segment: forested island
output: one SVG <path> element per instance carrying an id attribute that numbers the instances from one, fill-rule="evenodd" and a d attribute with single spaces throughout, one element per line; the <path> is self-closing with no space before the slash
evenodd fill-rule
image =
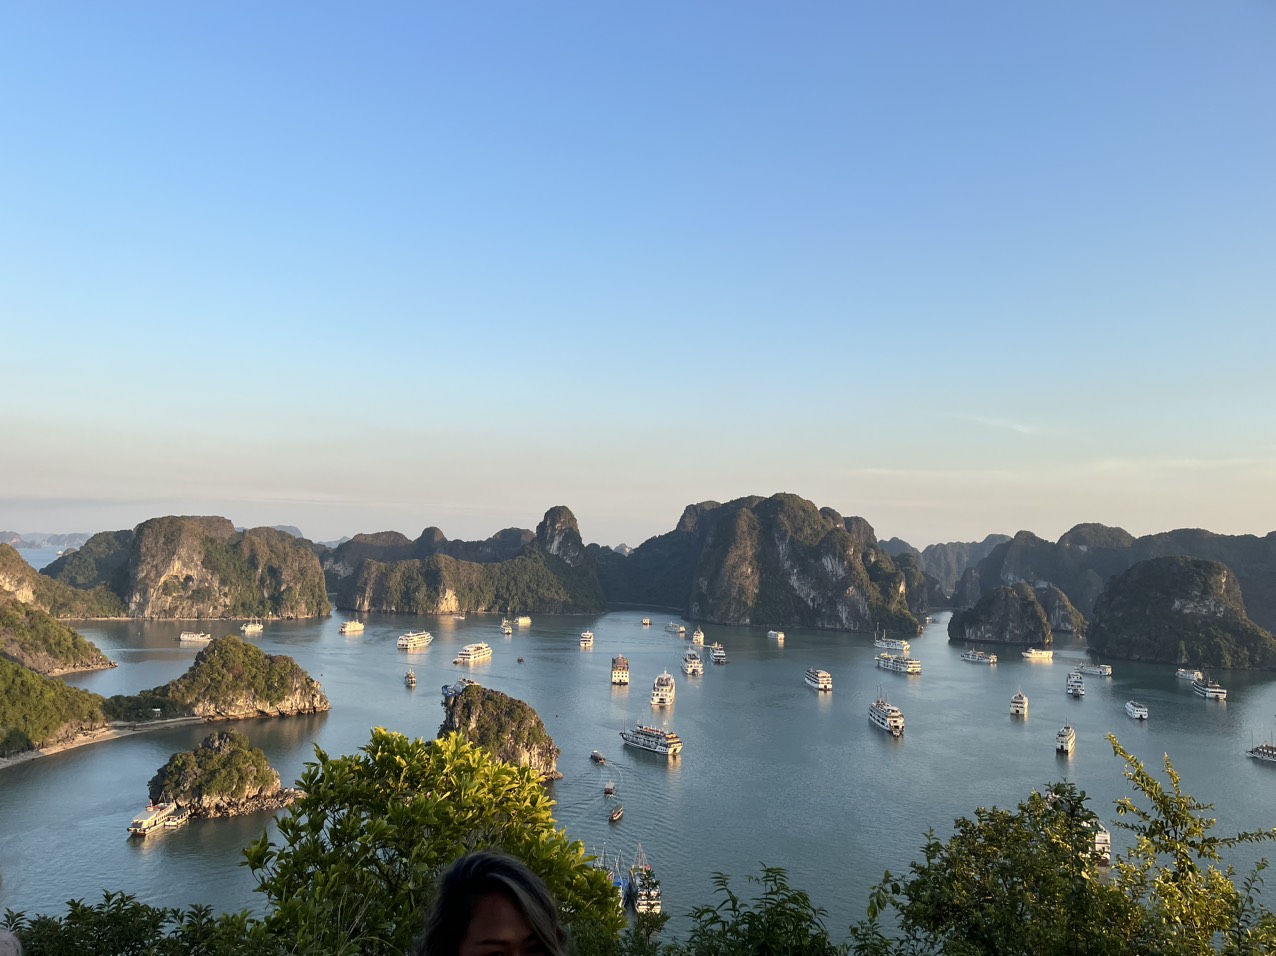
<path id="1" fill-rule="evenodd" d="M 302 794 L 298 789 L 282 787 L 278 772 L 272 767 L 263 751 L 253 747 L 244 735 L 236 731 L 224 731 L 208 735 L 195 750 L 175 753 L 148 783 L 148 796 L 153 804 L 168 802 L 190 810 L 193 817 L 202 818 L 234 816 L 261 810 L 278 810 L 290 804 Z"/>
<path id="2" fill-rule="evenodd" d="M 527 703 L 495 690 L 477 685 L 468 685 L 458 693 L 446 696 L 444 702 L 445 716 L 437 735 L 442 738 L 456 732 L 470 742 L 482 747 L 507 763 L 532 768 L 543 780 L 562 779 L 557 769 L 559 751 L 538 713 Z"/>

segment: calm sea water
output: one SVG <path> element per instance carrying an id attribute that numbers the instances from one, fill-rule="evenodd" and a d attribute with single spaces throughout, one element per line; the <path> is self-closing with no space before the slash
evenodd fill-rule
<path id="1" fill-rule="evenodd" d="M 425 619 L 436 640 L 413 654 L 395 650 L 396 637 L 423 619 L 372 615 L 363 636 L 340 636 L 341 613 L 323 622 L 268 623 L 258 643 L 269 653 L 290 655 L 323 683 L 334 708 L 322 717 L 237 723 L 289 781 L 297 776 L 317 745 L 334 754 L 357 751 L 374 725 L 433 738 L 442 719 L 439 688 L 464 673 L 535 706 L 562 751 L 558 766 L 566 777 L 552 787 L 559 824 L 594 850 L 631 859 L 641 844 L 663 884 L 667 909 L 682 928 L 688 908 L 711 899 L 711 875 L 722 870 L 741 883 L 763 864 L 781 867 L 826 910 L 836 934 L 864 913 L 868 888 L 888 869 L 904 873 L 932 826 L 942 834 L 979 806 L 1013 806 L 1034 789 L 1063 778 L 1078 783 L 1111 826 L 1114 800 L 1129 791 L 1104 735 L 1111 732 L 1151 766 L 1169 752 L 1189 792 L 1215 805 L 1221 832 L 1276 826 L 1276 767 L 1246 759 L 1243 750 L 1273 736 L 1276 684 L 1270 675 L 1218 672 L 1232 699 L 1223 704 L 1201 700 L 1168 667 L 1114 662 L 1114 678 L 1086 677 L 1087 696 L 1076 701 L 1063 693 L 1068 664 L 1085 659 L 1081 645 L 1057 645 L 1054 664 L 1027 664 L 1011 650 L 996 667 L 966 664 L 946 641 L 944 614 L 912 643 L 925 665 L 920 678 L 876 670 L 871 635 L 791 630 L 781 646 L 757 628 L 706 627 L 706 640 L 723 642 L 731 662 L 690 679 L 678 667 L 688 641 L 664 631 L 667 614 L 644 630 L 637 610 L 592 617 L 540 617 L 508 639 L 499 635 L 499 616 Z M 172 752 L 193 747 L 211 728 L 195 726 L 142 734 L 0 769 L 0 908 L 56 913 L 69 898 L 97 899 L 103 887 L 127 891 L 158 905 L 208 902 L 219 909 L 260 908 L 251 873 L 240 865 L 241 848 L 273 824 L 269 815 L 201 822 L 139 840 L 127 838 L 125 827 L 145 802 L 147 782 Z M 86 625 L 81 630 L 121 664 L 117 669 L 68 678 L 75 684 L 105 695 L 153 687 L 183 673 L 197 653 L 174 640 L 186 624 L 123 622 Z M 687 744 L 676 762 L 622 746 L 617 731 L 637 720 L 667 725 Z M 896 741 L 869 725 L 865 711 L 881 687 L 906 714 L 907 733 Z M 651 681 L 665 667 L 678 679 L 676 704 L 657 712 L 649 704 Z M 469 669 L 451 664 L 461 644 L 488 640 L 495 658 Z M 1078 731 L 1077 750 L 1071 758 L 1056 756 L 1053 737 L 1066 718 Z M 803 672 L 813 665 L 832 672 L 835 690 L 822 695 L 804 685 Z M 632 687 L 610 686 L 610 657 L 621 652 L 631 660 Z M 626 816 L 610 825 L 602 787 L 616 779 Z M 1020 687 L 1030 696 L 1030 718 L 1011 719 L 1008 700 Z M 1151 720 L 1141 724 L 1127 718 L 1122 705 L 1133 696 L 1149 705 Z M 588 626 L 597 634 L 593 650 L 579 649 L 579 632 Z M 412 691 L 401 682 L 409 663 L 420 680 Z M 593 748 L 609 756 L 605 768 L 589 762 Z M 1262 853 L 1247 851 L 1234 860 L 1246 866 Z M 1127 840 L 1118 829 L 1113 838 L 1119 852 Z M 216 624 L 214 634 L 233 632 L 234 625 Z"/>

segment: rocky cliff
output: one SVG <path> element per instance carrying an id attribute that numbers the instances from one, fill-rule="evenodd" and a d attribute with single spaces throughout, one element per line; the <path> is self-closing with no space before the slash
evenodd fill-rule
<path id="1" fill-rule="evenodd" d="M 279 774 L 270 765 L 263 751 L 252 747 L 245 736 L 234 730 L 211 734 L 194 750 L 174 754 L 149 782 L 148 791 L 151 802 L 171 802 L 190 808 L 194 817 L 228 817 L 264 810 L 276 810 L 288 805 L 303 794 L 300 790 L 282 787 Z"/>
<path id="2" fill-rule="evenodd" d="M 1225 564 L 1182 557 L 1165 557 L 1140 562 L 1114 579 L 1106 592 L 1097 599 L 1088 643 L 1096 653 L 1122 659 L 1236 668 L 1276 668 L 1276 638 L 1249 619 L 1237 577 Z"/>
<path id="3" fill-rule="evenodd" d="M 954 612 L 948 623 L 949 641 L 953 643 L 974 642 L 1000 643 L 1026 647 L 1048 648 L 1053 642 L 1053 633 L 1048 614 L 1036 590 L 1021 582 L 1008 587 L 1002 587 L 983 596 L 974 607 Z"/>
<path id="4" fill-rule="evenodd" d="M 50 564 L 44 574 L 79 587 L 106 587 L 121 598 L 130 617 L 158 619 L 244 618 L 301 618 L 325 615 L 330 611 L 322 569 L 309 544 L 270 527 L 238 532 L 227 518 L 215 517 L 166 517 L 148 520 L 130 532 L 112 532 L 94 536 L 79 552 Z"/>
<path id="5" fill-rule="evenodd" d="M 339 582 L 355 573 L 362 562 L 369 560 L 384 564 L 412 560 L 423 560 L 435 555 L 443 555 L 471 563 L 486 564 L 512 560 L 523 554 L 536 535 L 528 529 L 506 528 L 487 539 L 477 541 L 449 540 L 439 528 L 430 526 L 414 541 L 395 531 L 357 535 L 322 553 L 322 562 L 331 590 L 336 590 Z"/>
<path id="6" fill-rule="evenodd" d="M 125 616 L 125 607 L 120 598 L 105 587 L 99 586 L 81 590 L 45 576 L 30 566 L 16 549 L 0 543 L 0 595 L 10 596 L 20 603 L 32 606 L 59 618 L 78 619 L 121 617 Z"/>
<path id="7" fill-rule="evenodd" d="M 72 629 L 33 605 L 22 603 L 12 596 L 0 595 L 0 655 L 45 675 L 54 675 L 116 666 L 100 649 Z"/>
<path id="8" fill-rule="evenodd" d="M 135 720 L 192 716 L 213 720 L 292 716 L 329 711 L 330 704 L 321 687 L 291 657 L 264 654 L 259 648 L 232 635 L 216 639 L 200 651 L 190 669 L 176 680 L 133 696 L 116 696 L 107 700 L 107 712 L 116 719 Z"/>
<path id="9" fill-rule="evenodd" d="M 507 763 L 530 767 L 544 779 L 561 779 L 556 764 L 559 752 L 537 712 L 526 703 L 489 688 L 473 685 L 444 702 L 445 716 L 436 736 L 443 737 L 456 731 L 468 741 L 482 747 Z"/>

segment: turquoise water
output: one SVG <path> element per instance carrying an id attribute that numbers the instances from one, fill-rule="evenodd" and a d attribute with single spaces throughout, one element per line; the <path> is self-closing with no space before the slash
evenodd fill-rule
<path id="1" fill-rule="evenodd" d="M 790 629 L 782 646 L 757 628 L 705 627 L 707 642 L 723 642 L 731 662 L 690 679 L 677 666 L 688 641 L 662 630 L 669 616 L 651 612 L 653 627 L 641 628 L 642 610 L 586 617 L 539 617 L 507 639 L 499 633 L 499 617 L 471 615 L 467 621 L 370 615 L 365 633 L 351 639 L 337 633 L 343 614 L 321 622 L 268 623 L 257 643 L 268 652 L 292 655 L 324 685 L 334 709 L 321 717 L 237 723 L 289 781 L 297 776 L 317 744 L 331 753 L 353 752 L 376 726 L 433 738 L 442 719 L 439 688 L 464 673 L 535 706 L 561 750 L 562 780 L 552 786 L 560 825 L 591 848 L 631 859 L 641 843 L 663 885 L 666 908 L 681 926 L 688 908 L 711 899 L 711 874 L 726 871 L 740 883 L 763 864 L 787 867 L 793 882 L 827 910 L 835 933 L 863 915 L 868 888 L 887 870 L 904 872 L 932 826 L 942 833 L 979 805 L 1013 806 L 1032 789 L 1066 778 L 1088 792 L 1098 813 L 1113 825 L 1112 801 L 1128 792 L 1105 736 L 1109 731 L 1152 766 L 1169 752 L 1189 792 L 1215 804 L 1221 832 L 1276 825 L 1276 767 L 1246 759 L 1243 750 L 1272 736 L 1276 686 L 1271 675 L 1217 672 L 1232 697 L 1224 704 L 1201 700 L 1165 666 L 1114 662 L 1114 678 L 1086 677 L 1087 696 L 1076 701 L 1063 693 L 1068 664 L 1085 659 L 1080 645 L 1058 644 L 1053 664 L 1026 664 L 1011 650 L 996 667 L 964 663 L 946 638 L 944 614 L 913 642 L 913 654 L 925 663 L 920 678 L 875 669 L 871 635 Z M 239 865 L 241 848 L 271 824 L 267 815 L 198 823 L 139 840 L 127 838 L 125 827 L 145 801 L 147 782 L 173 751 L 193 747 L 210 729 L 198 725 L 142 734 L 0 769 L 0 909 L 57 912 L 69 897 L 94 899 L 108 886 L 163 906 L 205 901 L 220 909 L 259 908 L 251 873 Z M 184 672 L 197 650 L 176 644 L 182 623 L 117 622 L 84 626 L 83 632 L 121 664 L 117 669 L 68 678 L 106 696 L 158 685 Z M 636 720 L 668 725 L 686 744 L 675 762 L 622 746 L 617 731 Z M 868 724 L 867 708 L 881 687 L 904 711 L 908 728 L 896 741 Z M 665 667 L 677 677 L 677 703 L 657 713 L 649 704 L 651 681 Z M 451 664 L 460 645 L 479 639 L 494 646 L 494 659 L 468 669 Z M 414 654 L 395 650 L 397 635 L 422 625 L 435 632 L 434 644 Z M 630 659 L 634 683 L 627 690 L 610 685 L 610 657 L 620 652 Z M 1076 753 L 1057 757 L 1053 737 L 1066 718 L 1079 731 Z M 822 695 L 804 684 L 804 670 L 812 665 L 832 672 L 834 691 Z M 611 825 L 601 788 L 616 779 L 626 815 Z M 1008 700 L 1020 687 L 1031 697 L 1028 720 L 1011 719 Z M 1133 697 L 1149 705 L 1151 720 L 1141 723 L 1126 718 L 1123 702 Z M 592 651 L 579 649 L 579 633 L 587 627 L 597 634 Z M 420 682 L 406 689 L 401 677 L 410 663 Z M 1234 860 L 1246 865 L 1262 853 L 1248 848 Z M 604 768 L 588 760 L 595 748 L 609 757 Z M 1117 829 L 1113 840 L 1119 853 L 1126 836 Z M 212 633 L 238 631 L 222 623 Z"/>

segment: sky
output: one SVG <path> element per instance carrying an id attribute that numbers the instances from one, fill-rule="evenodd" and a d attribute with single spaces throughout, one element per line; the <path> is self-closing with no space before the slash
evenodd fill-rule
<path id="1" fill-rule="evenodd" d="M 114 531 L 163 514 L 220 514 L 243 526 L 292 524 L 317 541 L 383 529 L 481 539 L 504 527 L 533 527 L 552 505 L 571 507 L 587 542 L 635 544 L 672 529 L 687 503 L 790 491 L 920 546 L 1027 529 L 1052 540 L 1080 521 L 1120 526 L 1137 535 L 1185 527 L 1265 535 L 1276 523 L 1276 3 L 1179 0 L 828 2 L 246 3 L 117 3 L 0 4 L 0 528 L 22 532 Z"/>

